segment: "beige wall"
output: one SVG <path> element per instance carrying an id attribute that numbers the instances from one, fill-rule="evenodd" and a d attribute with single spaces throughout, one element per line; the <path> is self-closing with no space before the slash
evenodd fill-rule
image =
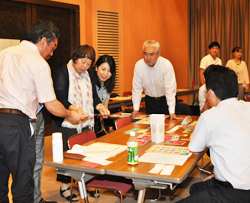
<path id="1" fill-rule="evenodd" d="M 95 49 L 97 40 L 96 33 L 96 14 L 97 10 L 102 10 L 119 12 L 120 16 L 120 44 L 121 92 L 127 91 L 131 91 L 134 65 L 142 56 L 142 45 L 145 40 L 150 39 L 154 39 L 160 42 L 161 46 L 161 55 L 170 60 L 174 67 L 176 75 L 177 84 L 178 88 L 183 88 L 188 86 L 188 53 L 188 13 L 187 0 L 145 0 L 141 1 L 127 0 L 94 0 L 90 1 L 80 0 L 53 0 L 55 1 L 80 5 L 80 38 L 81 44 L 91 44 Z"/>

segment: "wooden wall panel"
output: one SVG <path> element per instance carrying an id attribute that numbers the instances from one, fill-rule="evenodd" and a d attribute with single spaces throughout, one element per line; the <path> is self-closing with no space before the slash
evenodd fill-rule
<path id="1" fill-rule="evenodd" d="M 17 2 L 12 2 L 0 1 L 0 38 L 13 39 L 24 39 L 26 35 L 27 29 L 27 23 L 28 19 L 27 14 L 30 10 L 29 6 L 27 9 L 26 4 Z"/>
<path id="2" fill-rule="evenodd" d="M 177 85 L 180 89 L 188 86 L 188 63 L 188 9 L 187 0 L 159 0 L 155 1 L 149 0 L 138 1 L 130 0 L 95 0 L 91 1 L 81 0 L 57 0 L 55 1 L 80 5 L 80 32 L 81 44 L 90 44 L 95 48 L 97 44 L 96 28 L 96 13 L 98 9 L 103 10 L 119 12 L 120 14 L 120 48 L 121 84 L 121 92 L 131 91 L 134 66 L 137 61 L 142 58 L 142 45 L 145 40 L 150 39 L 154 39 L 160 42 L 161 46 L 161 55 L 170 60 L 174 67 L 177 81 Z"/>
<path id="3" fill-rule="evenodd" d="M 154 39 L 160 42 L 161 46 L 161 55 L 170 60 L 173 65 L 175 70 L 178 87 L 187 87 L 187 59 L 188 55 L 187 50 L 188 50 L 187 43 L 188 30 L 187 19 L 187 1 L 175 0 L 166 0 L 152 1 L 147 0 L 141 1 L 134 1 L 124 1 L 122 14 L 123 18 L 122 27 L 123 28 L 122 35 L 122 46 L 125 54 L 123 55 L 124 59 L 123 67 L 124 66 L 123 73 L 127 75 L 127 79 L 124 79 L 124 83 L 129 83 L 124 87 L 124 91 L 128 91 L 132 86 L 130 81 L 132 81 L 134 65 L 142 56 L 142 45 L 145 40 L 150 39 Z"/>

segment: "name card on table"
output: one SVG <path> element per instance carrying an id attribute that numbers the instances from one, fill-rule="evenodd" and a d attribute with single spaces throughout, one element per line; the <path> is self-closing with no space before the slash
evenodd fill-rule
<path id="1" fill-rule="evenodd" d="M 151 114 L 150 117 L 151 136 L 151 138 L 152 142 L 159 143 L 164 141 L 165 124 L 165 115 L 163 114 Z"/>
<path id="2" fill-rule="evenodd" d="M 187 125 L 191 123 L 192 122 L 192 118 L 189 116 L 188 116 L 184 118 L 181 124 L 183 125 Z"/>

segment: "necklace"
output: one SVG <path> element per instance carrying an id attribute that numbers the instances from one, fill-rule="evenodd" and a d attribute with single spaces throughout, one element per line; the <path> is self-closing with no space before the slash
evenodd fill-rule
<path id="1" fill-rule="evenodd" d="M 236 65 L 236 68 L 239 69 L 241 62 L 241 61 L 240 59 L 238 63 L 234 58 L 233 60 Z"/>

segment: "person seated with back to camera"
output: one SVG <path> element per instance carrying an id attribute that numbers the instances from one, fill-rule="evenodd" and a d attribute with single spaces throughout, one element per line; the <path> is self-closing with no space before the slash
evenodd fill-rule
<path id="1" fill-rule="evenodd" d="M 207 93 L 206 84 L 202 85 L 199 89 L 199 102 L 200 112 L 202 113 L 207 110 L 211 108 L 209 102 L 207 98 Z M 212 67 L 208 69 L 205 69 L 204 74 L 203 72 L 204 76 L 205 81 L 204 79 L 205 82 L 207 76 L 208 76 L 210 71 L 213 71 L 214 67 L 215 68 L 217 67 L 215 66 Z"/>
<path id="2" fill-rule="evenodd" d="M 181 203 L 196 203 L 200 202 L 209 203 L 211 202 L 216 203 L 222 202 L 233 203 L 237 202 L 244 203 L 248 203 L 250 199 L 250 154 L 248 153 L 250 140 L 250 103 L 241 100 L 237 100 L 238 90 L 238 81 L 236 73 L 232 69 L 217 65 L 212 65 L 207 68 L 213 68 L 213 69 L 206 78 L 207 97 L 212 108 L 201 114 L 194 131 L 188 147 L 193 153 L 201 152 L 207 147 L 210 149 L 211 161 L 214 167 L 214 175 L 210 176 L 205 181 L 196 183 L 191 186 L 190 191 L 191 196 L 179 201 Z"/>

